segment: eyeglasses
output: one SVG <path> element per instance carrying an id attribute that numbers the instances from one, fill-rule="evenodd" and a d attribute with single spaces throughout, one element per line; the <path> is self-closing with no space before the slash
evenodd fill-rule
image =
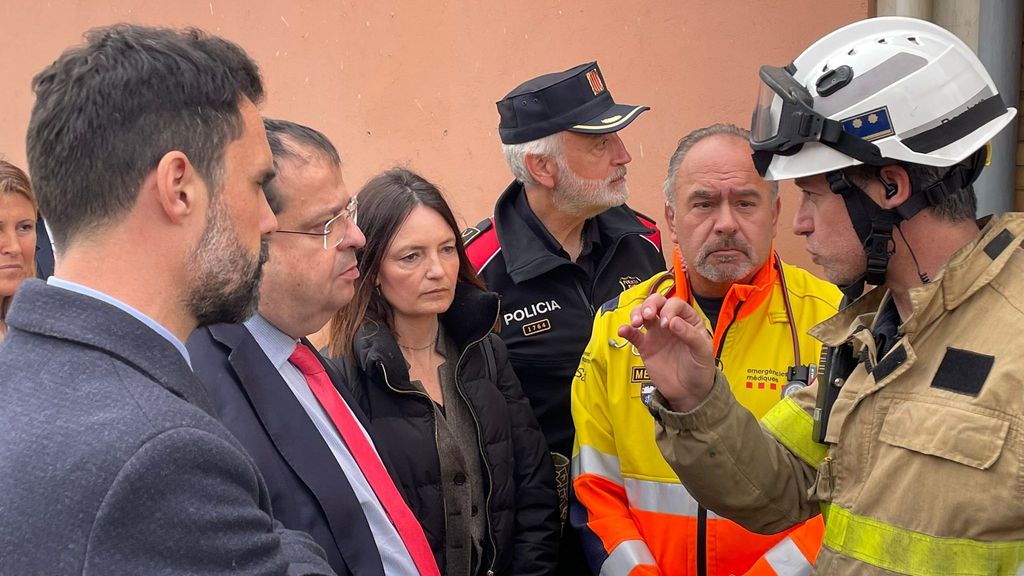
<path id="1" fill-rule="evenodd" d="M 276 230 L 276 233 L 293 234 L 308 236 L 323 237 L 323 246 L 324 250 L 336 248 L 344 239 L 351 225 L 356 225 L 358 204 L 357 197 L 353 196 L 345 208 L 338 214 L 325 223 L 322 232 L 312 232 L 289 230 Z"/>

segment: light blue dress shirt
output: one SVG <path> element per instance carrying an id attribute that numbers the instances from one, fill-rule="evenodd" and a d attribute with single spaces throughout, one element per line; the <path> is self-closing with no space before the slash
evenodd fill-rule
<path id="1" fill-rule="evenodd" d="M 244 323 L 266 356 L 276 368 L 327 444 L 350 484 L 361 506 L 378 548 L 386 575 L 398 576 L 417 575 L 418 571 L 404 543 L 330 418 L 308 386 L 304 376 L 288 359 L 299 344 L 295 339 L 282 332 L 257 313 Z M 357 418 L 357 423 L 376 454 L 376 447 Z M 339 396 L 344 406 L 348 408 L 347 402 Z"/>

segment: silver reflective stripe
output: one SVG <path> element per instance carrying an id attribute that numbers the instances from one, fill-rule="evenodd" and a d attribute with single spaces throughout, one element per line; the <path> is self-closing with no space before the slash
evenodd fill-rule
<path id="1" fill-rule="evenodd" d="M 697 517 L 698 503 L 681 484 L 640 480 L 632 478 L 625 478 L 623 482 L 627 495 L 630 507 L 638 510 L 691 517 Z M 717 519 L 721 517 L 709 510 L 707 517 Z"/>
<path id="2" fill-rule="evenodd" d="M 898 82 L 927 65 L 927 60 L 920 56 L 901 51 L 867 71 L 861 71 L 842 89 L 827 97 L 814 97 L 814 110 L 824 116 L 829 117 L 854 106 L 880 90 Z"/>
<path id="3" fill-rule="evenodd" d="M 812 566 L 807 560 L 801 551 L 790 538 L 787 537 L 780 541 L 763 556 L 778 576 L 809 576 L 812 572 Z"/>
<path id="4" fill-rule="evenodd" d="M 580 446 L 580 452 L 571 459 L 571 475 L 573 480 L 583 474 L 593 474 L 607 479 L 622 486 L 622 479 L 619 458 L 605 454 L 589 446 Z"/>
<path id="5" fill-rule="evenodd" d="M 640 540 L 628 540 L 620 543 L 609 555 L 601 567 L 600 576 L 626 576 L 635 567 L 639 565 L 656 565 L 654 558 L 645 543 Z"/>

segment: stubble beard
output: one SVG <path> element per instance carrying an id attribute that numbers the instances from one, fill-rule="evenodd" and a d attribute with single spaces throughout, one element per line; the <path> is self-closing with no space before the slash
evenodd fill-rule
<path id="1" fill-rule="evenodd" d="M 748 277 L 755 269 L 757 260 L 752 246 L 734 235 L 720 237 L 703 245 L 698 253 L 696 268 L 700 275 L 716 283 L 733 283 Z M 723 257 L 714 254 L 717 250 L 732 249 L 743 253 L 748 258 L 744 260 L 737 257 Z"/>
<path id="2" fill-rule="evenodd" d="M 198 244 L 190 255 L 188 266 L 189 282 L 186 298 L 187 309 L 196 319 L 198 327 L 221 323 L 240 323 L 252 316 L 258 307 L 263 265 L 268 259 L 268 240 L 262 240 L 258 254 L 251 253 L 241 241 L 230 220 L 226 206 L 220 198 L 211 203 L 207 225 Z"/>

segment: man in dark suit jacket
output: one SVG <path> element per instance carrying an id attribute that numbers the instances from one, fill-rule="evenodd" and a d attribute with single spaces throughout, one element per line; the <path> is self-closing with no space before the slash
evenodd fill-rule
<path id="1" fill-rule="evenodd" d="M 308 532 L 323 547 L 333 568 L 340 574 L 417 574 L 412 557 L 366 479 L 343 438 L 298 369 L 288 360 L 298 346 L 312 349 L 304 337 L 321 329 L 335 312 L 352 298 L 357 276 L 355 252 L 365 241 L 355 222 L 355 199 L 349 195 L 343 182 L 338 152 L 320 132 L 291 122 L 265 120 L 277 176 L 267 193 L 280 223 L 272 241 L 257 314 L 243 324 L 217 324 L 196 331 L 187 342 L 196 374 L 209 388 L 218 416 L 252 455 L 267 481 L 274 511 L 285 526 Z M 336 393 L 366 428 L 365 420 L 332 365 L 316 355 L 335 385 Z"/>
<path id="2" fill-rule="evenodd" d="M 0 574 L 333 574 L 318 546 L 305 534 L 284 529 L 272 516 L 269 493 L 256 466 L 236 439 L 213 416 L 209 396 L 190 370 L 183 340 L 199 323 L 244 319 L 254 307 L 262 260 L 261 238 L 277 226 L 260 186 L 273 175 L 272 160 L 256 103 L 263 91 L 256 64 L 236 45 L 199 33 L 121 25 L 88 33 L 85 45 L 68 51 L 33 80 L 37 98 L 28 129 L 28 157 L 36 194 L 63 254 L 47 284 L 33 278 L 22 285 L 7 316 L 9 330 L 0 357 Z"/>

